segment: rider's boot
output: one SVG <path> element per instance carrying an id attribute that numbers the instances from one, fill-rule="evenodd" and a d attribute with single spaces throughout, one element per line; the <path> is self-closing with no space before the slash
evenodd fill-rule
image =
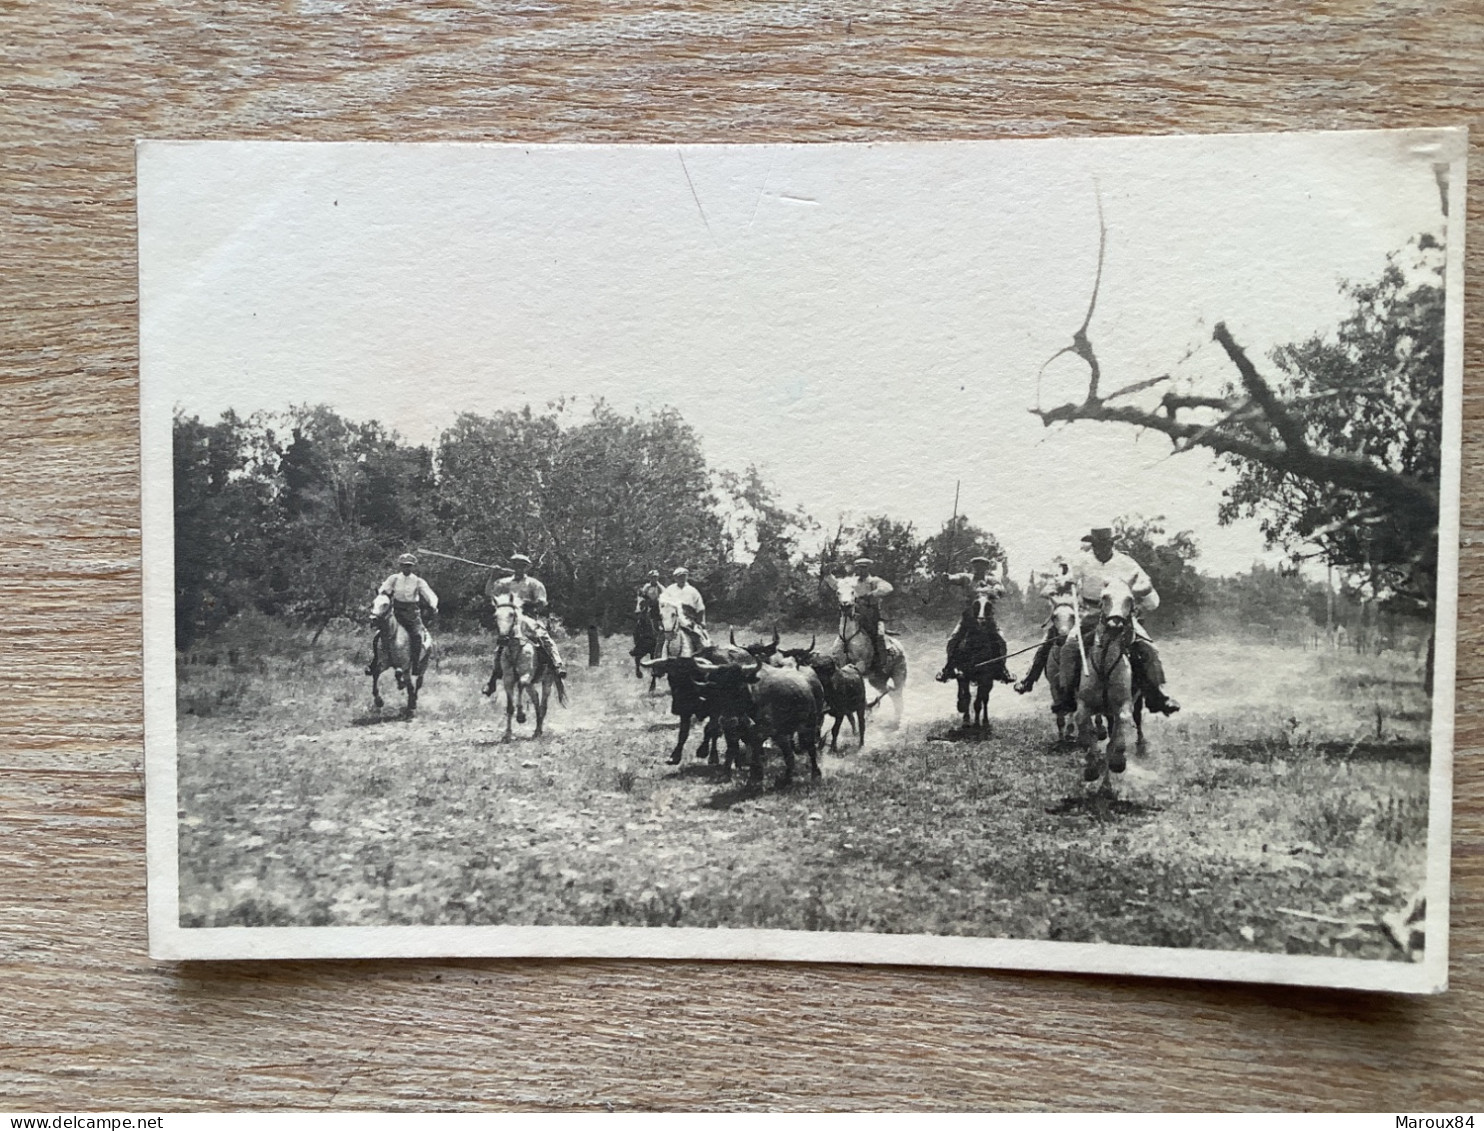
<path id="1" fill-rule="evenodd" d="M 1145 689 L 1145 705 L 1152 712 L 1169 716 L 1181 711 L 1181 706 L 1175 698 L 1167 694 L 1162 687 L 1151 686 Z"/>
<path id="2" fill-rule="evenodd" d="M 1144 687 L 1145 706 L 1152 712 L 1170 716 L 1181 710 L 1181 705 L 1164 691 L 1164 669 L 1157 652 L 1149 642 L 1142 639 L 1136 639 L 1129 652 L 1135 685 Z"/>
<path id="3" fill-rule="evenodd" d="M 1018 694 L 1025 694 L 1032 690 L 1038 680 L 1044 672 L 1052 642 L 1046 639 L 1037 650 L 1034 656 L 1032 666 L 1026 677 L 1014 685 Z"/>
<path id="4" fill-rule="evenodd" d="M 956 671 L 953 659 L 953 652 L 951 648 L 943 667 L 934 677 L 937 682 L 944 683 L 948 682 L 956 677 Z"/>
<path id="5" fill-rule="evenodd" d="M 492 695 L 499 685 L 501 677 L 500 657 L 498 651 L 495 660 L 489 680 L 482 690 L 482 694 L 486 696 Z"/>

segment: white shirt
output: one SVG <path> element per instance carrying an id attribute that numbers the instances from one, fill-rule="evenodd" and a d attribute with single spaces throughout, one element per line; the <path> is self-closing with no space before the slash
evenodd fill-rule
<path id="1" fill-rule="evenodd" d="M 673 605 L 678 608 L 689 606 L 694 609 L 697 619 L 704 623 L 705 619 L 705 605 L 701 594 L 687 582 L 683 584 L 676 582 L 666 587 L 659 596 L 661 604 Z"/>
<path id="2" fill-rule="evenodd" d="M 438 598 L 428 584 L 415 573 L 404 574 L 399 571 L 386 579 L 378 591 L 391 597 L 394 602 L 414 602 L 420 599 L 428 604 L 430 608 L 436 611 L 438 607 Z"/>
<path id="3" fill-rule="evenodd" d="M 492 578 L 487 587 L 487 595 L 493 603 L 501 595 L 510 595 L 519 609 L 523 612 L 529 613 L 544 608 L 547 602 L 547 593 L 544 583 L 529 575 L 519 580 L 513 576 Z"/>
<path id="4" fill-rule="evenodd" d="M 858 602 L 862 600 L 875 601 L 879 603 L 880 599 L 890 595 L 893 591 L 893 586 L 883 579 L 873 576 L 868 576 L 864 578 L 852 577 L 854 599 Z"/>
<path id="5" fill-rule="evenodd" d="M 998 598 L 1004 596 L 1004 588 L 998 579 L 986 573 L 984 577 L 976 579 L 972 573 L 966 572 L 948 574 L 947 579 L 950 583 L 966 588 L 976 596 L 981 593 L 987 594 L 993 598 Z"/>
<path id="6" fill-rule="evenodd" d="M 1128 585 L 1141 611 L 1150 612 L 1159 607 L 1159 597 L 1148 575 L 1140 565 L 1127 555 L 1115 550 L 1107 562 L 1100 562 L 1091 549 L 1087 548 L 1076 555 L 1071 565 L 1070 579 L 1075 585 L 1083 602 L 1090 605 L 1098 603 L 1104 588 L 1110 580 L 1119 580 Z"/>

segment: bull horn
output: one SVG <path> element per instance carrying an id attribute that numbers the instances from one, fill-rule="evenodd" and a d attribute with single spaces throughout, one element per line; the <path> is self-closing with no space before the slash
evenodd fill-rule
<path id="1" fill-rule="evenodd" d="M 718 665 L 699 657 L 695 657 L 695 663 L 699 671 L 710 672 L 718 670 L 723 665 Z"/>
<path id="2" fill-rule="evenodd" d="M 776 649 L 780 642 L 780 635 L 776 623 L 773 628 L 772 641 L 772 646 Z"/>
<path id="3" fill-rule="evenodd" d="M 810 653 L 814 652 L 817 639 L 817 633 L 811 633 L 811 642 L 808 649 Z"/>
<path id="4" fill-rule="evenodd" d="M 734 627 L 729 630 L 729 640 L 732 645 L 736 646 L 735 633 L 735 629 Z"/>
<path id="5" fill-rule="evenodd" d="M 647 669 L 658 663 L 662 663 L 663 659 L 646 658 L 642 658 L 638 661 L 642 668 L 643 667 Z"/>

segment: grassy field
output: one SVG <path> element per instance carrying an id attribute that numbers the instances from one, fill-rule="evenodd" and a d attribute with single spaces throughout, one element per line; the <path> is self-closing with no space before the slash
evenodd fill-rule
<path id="1" fill-rule="evenodd" d="M 371 710 L 363 640 L 325 636 L 313 647 L 303 638 L 199 648 L 178 668 L 181 925 L 581 924 L 715 926 L 951 934 L 1400 958 L 1372 923 L 1403 905 L 1424 877 L 1427 814 L 1428 706 L 1413 656 L 1361 657 L 1224 641 L 1166 641 L 1161 647 L 1184 713 L 1147 722 L 1148 752 L 1132 760 L 1111 801 L 1084 794 L 1080 752 L 1055 748 L 1044 686 L 1025 698 L 998 687 L 991 698 L 992 735 L 956 734 L 952 689 L 931 681 L 942 654 L 938 635 L 903 638 L 913 663 L 905 726 L 892 732 L 886 703 L 869 719 L 866 749 L 822 757 L 823 780 L 776 789 L 777 755 L 760 790 L 694 762 L 665 764 L 676 733 L 665 696 L 650 697 L 625 665 L 626 640 L 606 640 L 603 667 L 573 667 L 570 709 L 553 706 L 546 737 L 501 744 L 505 707 L 478 694 L 488 670 L 484 640 L 452 640 L 429 677 L 414 721 Z"/>

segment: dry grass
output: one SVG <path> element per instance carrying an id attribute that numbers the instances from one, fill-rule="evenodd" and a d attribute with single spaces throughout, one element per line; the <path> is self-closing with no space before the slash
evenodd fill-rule
<path id="1" fill-rule="evenodd" d="M 1078 752 L 1054 749 L 1044 690 L 1023 699 L 998 688 L 991 699 L 994 735 L 972 739 L 952 733 L 953 689 L 932 683 L 937 640 L 907 641 L 914 664 L 906 727 L 891 733 L 885 704 L 869 720 L 867 749 L 823 757 L 824 780 L 775 789 L 776 755 L 760 790 L 695 763 L 665 765 L 675 734 L 667 702 L 631 676 L 619 639 L 605 643 L 605 667 L 573 669 L 571 709 L 552 708 L 546 739 L 500 744 L 505 709 L 477 693 L 487 673 L 481 640 L 450 640 L 411 723 L 371 712 L 360 641 L 326 636 L 317 647 L 284 637 L 180 667 L 180 875 L 183 925 L 590 924 L 717 926 L 934 933 L 1393 957 L 1371 920 L 1402 905 L 1423 876 L 1427 809 L 1427 704 L 1411 657 L 1361 658 L 1219 642 L 1170 642 L 1164 649 L 1185 713 L 1148 722 L 1149 752 L 1132 760 L 1113 801 L 1084 795 Z"/>

